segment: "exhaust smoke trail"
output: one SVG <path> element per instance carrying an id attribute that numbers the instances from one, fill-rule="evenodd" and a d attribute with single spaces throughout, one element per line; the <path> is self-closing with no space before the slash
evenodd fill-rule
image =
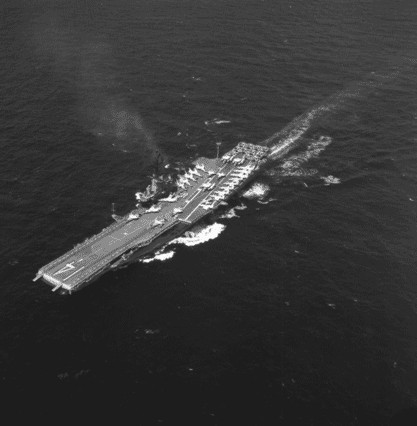
<path id="1" fill-rule="evenodd" d="M 146 127 L 137 107 L 130 98 L 130 92 L 123 88 L 118 75 L 112 70 L 121 68 L 116 62 L 113 47 L 109 42 L 93 39 L 85 43 L 77 53 L 76 60 L 78 64 L 77 71 L 76 89 L 78 93 L 78 103 L 79 115 L 85 129 L 117 149 L 126 152 L 139 152 L 143 156 L 153 158 L 159 149 L 151 133 Z"/>
<path id="2" fill-rule="evenodd" d="M 86 131 L 94 135 L 105 145 L 126 152 L 137 152 L 146 159 L 152 160 L 159 149 L 151 133 L 145 125 L 142 117 L 139 112 L 138 103 L 131 93 L 132 89 L 127 87 L 117 71 L 122 68 L 116 59 L 116 54 L 113 43 L 104 35 L 88 33 L 88 28 L 74 28 L 56 11 L 52 9 L 33 19 L 29 30 L 32 34 L 31 41 L 36 52 L 54 70 L 57 77 L 65 83 L 66 90 L 70 90 L 76 101 L 76 111 L 80 122 Z"/>
<path id="3" fill-rule="evenodd" d="M 134 152 L 139 150 L 147 152 L 150 156 L 155 155 L 157 151 L 160 151 L 151 133 L 147 128 L 141 115 L 131 107 L 127 106 L 125 102 L 110 98 L 106 101 L 101 102 L 95 101 L 91 104 L 80 105 L 80 109 L 85 112 L 83 122 L 87 130 L 102 140 L 106 141 L 116 148 L 125 152 Z"/>

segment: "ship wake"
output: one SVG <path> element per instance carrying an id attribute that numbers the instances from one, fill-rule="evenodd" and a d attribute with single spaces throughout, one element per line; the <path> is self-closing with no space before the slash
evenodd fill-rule
<path id="1" fill-rule="evenodd" d="M 209 225 L 198 225 L 192 228 L 192 230 L 187 232 L 182 236 L 177 238 L 170 243 L 170 245 L 174 244 L 181 245 L 185 245 L 189 247 L 195 246 L 209 241 L 215 239 L 223 232 L 226 227 L 226 225 L 218 223 L 214 223 Z"/>
<path id="2" fill-rule="evenodd" d="M 325 136 L 321 136 L 316 140 L 310 141 L 310 142 L 305 150 L 289 157 L 282 163 L 278 165 L 275 169 L 271 169 L 266 173 L 270 176 L 287 177 L 308 177 L 316 175 L 319 171 L 316 169 L 306 167 L 306 163 L 313 159 L 317 158 L 332 142 L 332 138 Z"/>
<path id="3" fill-rule="evenodd" d="M 269 158 L 271 160 L 276 160 L 281 158 L 291 150 L 295 148 L 300 140 L 310 128 L 313 122 L 326 111 L 331 111 L 331 106 L 322 106 L 324 105 L 311 109 L 313 110 L 308 111 L 295 119 L 283 129 L 262 142 L 262 144 L 271 146 L 271 150 Z"/>
<path id="4" fill-rule="evenodd" d="M 270 191 L 270 187 L 266 184 L 261 182 L 254 182 L 244 193 L 243 191 L 242 197 L 252 200 L 259 199 L 263 199 L 267 196 Z"/>
<path id="5" fill-rule="evenodd" d="M 238 211 L 244 210 L 248 207 L 243 203 L 234 207 L 233 207 L 224 213 L 219 216 L 219 219 L 228 219 L 237 218 L 241 217 L 237 214 L 237 210 Z"/>
<path id="6" fill-rule="evenodd" d="M 317 126 L 323 119 L 328 118 L 332 114 L 348 106 L 367 95 L 393 78 L 397 76 L 400 71 L 400 67 L 394 67 L 394 69 L 386 72 L 378 73 L 372 72 L 361 81 L 353 83 L 344 89 L 337 92 L 330 96 L 320 103 L 298 116 L 282 129 L 260 143 L 271 148 L 270 160 L 276 160 L 281 158 L 291 150 L 297 147 L 299 143 L 306 134 L 313 126 Z"/>
<path id="7" fill-rule="evenodd" d="M 191 247 L 208 242 L 208 241 L 216 239 L 225 229 L 226 225 L 217 222 L 209 225 L 197 225 L 187 232 L 182 236 L 175 239 L 156 252 L 151 256 L 138 260 L 142 263 L 149 263 L 155 261 L 165 261 L 173 258 L 175 251 L 171 246 L 178 245 L 183 245 Z"/>
<path id="8" fill-rule="evenodd" d="M 149 263 L 157 260 L 160 261 L 164 261 L 173 258 L 175 251 L 171 250 L 172 251 L 164 251 L 164 248 L 155 253 L 153 256 L 141 259 L 140 262 L 143 263 Z"/>
<path id="9" fill-rule="evenodd" d="M 307 177 L 319 175 L 317 169 L 306 167 L 306 163 L 318 157 L 332 142 L 332 138 L 328 136 L 321 136 L 317 139 L 312 139 L 305 136 L 323 120 L 343 108 L 348 107 L 350 102 L 354 102 L 363 97 L 390 79 L 397 75 L 398 69 L 393 72 L 379 75 L 372 73 L 362 81 L 354 83 L 348 87 L 334 94 L 297 117 L 285 127 L 260 143 L 270 147 L 269 160 L 275 161 L 282 160 L 279 164 L 275 163 L 275 168 L 267 170 L 266 175 L 280 179 L 286 177 Z M 182 236 L 172 241 L 152 256 L 139 260 L 143 263 L 149 263 L 156 260 L 165 261 L 173 258 L 175 253 L 173 246 L 178 245 L 195 246 L 217 238 L 227 226 L 217 222 L 206 226 L 198 225 Z M 255 182 L 240 196 L 250 200 L 256 200 L 263 205 L 275 200 L 274 198 L 268 198 L 271 189 L 268 184 L 261 182 Z M 240 208 L 237 206 L 220 215 L 217 219 L 231 219 L 240 216 L 235 212 Z M 340 184 L 340 179 L 332 175 L 320 177 L 324 185 Z M 229 123 L 229 120 L 215 119 L 204 122 L 209 127 Z M 300 152 L 292 155 L 286 159 L 282 158 L 290 151 L 300 147 L 304 142 L 307 146 Z M 240 209 L 246 208 L 243 204 Z"/>

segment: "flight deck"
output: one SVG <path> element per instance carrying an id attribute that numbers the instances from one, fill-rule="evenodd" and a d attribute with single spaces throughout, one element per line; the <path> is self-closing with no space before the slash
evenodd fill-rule
<path id="1" fill-rule="evenodd" d="M 137 208 L 96 235 L 79 244 L 67 253 L 41 268 L 34 280 L 41 278 L 56 290 L 60 288 L 68 292 L 77 291 L 107 271 L 133 261 L 157 249 L 184 232 L 223 203 L 246 184 L 259 168 L 267 153 L 268 148 L 242 143 L 221 157 L 214 159 L 198 158 L 184 175 L 179 175 L 176 184 L 178 190 L 161 199 L 147 209 L 138 204 Z"/>

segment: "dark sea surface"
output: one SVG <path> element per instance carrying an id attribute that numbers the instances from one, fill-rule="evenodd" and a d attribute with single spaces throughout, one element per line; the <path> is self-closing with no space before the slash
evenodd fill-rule
<path id="1" fill-rule="evenodd" d="M 0 10 L 0 224 L 0 358 L 1 408 L 10 410 L 15 419 L 48 415 L 57 423 L 72 417 L 81 423 L 90 415 L 97 421 L 128 417 L 137 425 L 371 425 L 402 424 L 417 408 L 417 279 L 417 2 L 410 0 L 267 0 L 263 1 L 207 0 L 72 0 L 1 1 Z M 134 193 L 147 185 L 156 153 L 160 151 L 171 164 L 182 165 L 199 156 L 214 156 L 218 139 L 224 153 L 241 140 L 273 146 L 274 160 L 234 209 L 195 230 L 202 244 L 184 243 L 170 246 L 166 255 L 106 275 L 80 293 L 68 297 L 51 292 L 47 285 L 31 281 L 39 268 L 111 223 L 111 203 L 121 215 L 134 207 Z"/>

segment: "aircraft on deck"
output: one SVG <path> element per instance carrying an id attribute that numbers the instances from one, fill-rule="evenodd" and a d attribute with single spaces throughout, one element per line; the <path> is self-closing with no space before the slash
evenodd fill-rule
<path id="1" fill-rule="evenodd" d="M 167 197 L 162 199 L 162 198 L 158 201 L 167 202 L 174 202 L 178 200 L 178 196 L 173 195 L 175 194 L 171 194 Z"/>
<path id="2" fill-rule="evenodd" d="M 148 213 L 159 212 L 161 210 L 161 206 L 157 206 L 156 205 L 152 206 L 148 209 L 144 212 L 146 213 Z"/>
<path id="3" fill-rule="evenodd" d="M 155 220 L 152 224 L 151 227 L 154 227 L 162 225 L 164 222 L 164 220 L 156 219 Z"/>
<path id="4" fill-rule="evenodd" d="M 136 213 L 132 213 L 132 211 L 127 218 L 127 221 L 135 220 L 139 218 L 140 216 L 140 215 Z"/>

